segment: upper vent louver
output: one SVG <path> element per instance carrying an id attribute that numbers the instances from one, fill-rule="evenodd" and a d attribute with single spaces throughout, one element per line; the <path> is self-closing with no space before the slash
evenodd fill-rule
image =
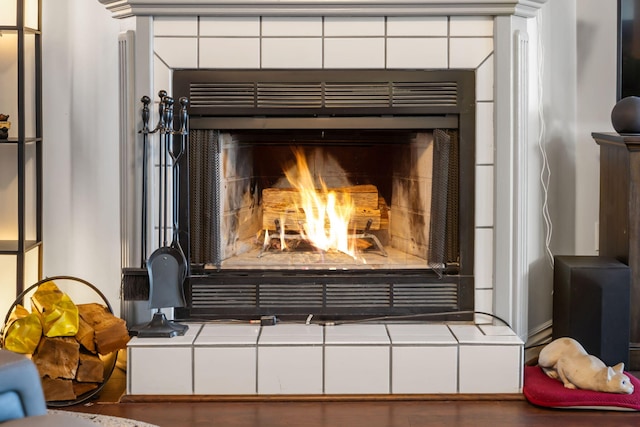
<path id="1" fill-rule="evenodd" d="M 277 82 L 231 83 L 227 82 L 191 82 L 189 86 L 191 109 L 221 109 L 220 114 L 231 114 L 238 109 L 254 110 L 253 114 L 265 113 L 269 110 L 290 109 L 325 110 L 329 113 L 334 110 L 365 109 L 394 109 L 401 113 L 402 109 L 457 107 L 458 103 L 458 86 L 456 82 L 300 82 L 293 83 Z"/>

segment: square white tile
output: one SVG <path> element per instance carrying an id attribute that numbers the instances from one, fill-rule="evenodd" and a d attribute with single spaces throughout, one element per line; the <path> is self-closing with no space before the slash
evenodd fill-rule
<path id="1" fill-rule="evenodd" d="M 289 37 L 312 36 L 322 36 L 322 17 L 270 17 L 266 16 L 262 18 L 262 26 L 261 33 L 263 37 Z"/>
<path id="2" fill-rule="evenodd" d="M 515 345 L 460 345 L 459 354 L 459 393 L 520 393 L 522 388 L 521 379 L 521 371 L 523 363 L 522 347 Z"/>
<path id="3" fill-rule="evenodd" d="M 453 37 L 457 36 L 470 37 L 493 36 L 493 26 L 494 18 L 491 16 L 450 16 L 450 35 Z"/>
<path id="4" fill-rule="evenodd" d="M 494 168 L 492 165 L 477 165 L 476 170 L 475 207 L 475 223 L 476 227 L 493 227 L 494 223 L 494 211 L 493 207 L 494 197 L 494 180 L 493 182 Z"/>
<path id="5" fill-rule="evenodd" d="M 393 344 L 391 374 L 392 383 L 391 392 L 396 394 L 409 393 L 457 393 L 457 370 L 458 350 L 457 341 L 449 329 L 445 324 L 426 324 L 388 324 L 387 328 Z"/>
<path id="6" fill-rule="evenodd" d="M 308 325 L 304 324 L 278 324 L 274 326 L 268 326 L 262 327 L 259 340 L 259 345 L 263 346 L 268 345 L 309 345 L 320 346 L 323 342 L 323 327 L 313 324 Z"/>
<path id="7" fill-rule="evenodd" d="M 172 69 L 179 68 L 198 68 L 198 39 L 195 37 L 184 38 L 170 37 L 154 37 L 154 53 Z"/>
<path id="8" fill-rule="evenodd" d="M 322 346 L 292 346 L 258 346 L 258 393 L 267 395 L 276 394 L 323 394 L 323 353 Z"/>
<path id="9" fill-rule="evenodd" d="M 262 51 L 261 68 L 290 68 L 294 69 L 307 68 L 322 68 L 322 38 L 263 38 L 261 47 Z"/>
<path id="10" fill-rule="evenodd" d="M 154 17 L 153 22 L 153 26 L 154 36 L 198 36 L 198 17 Z"/>
<path id="11" fill-rule="evenodd" d="M 155 347 L 160 348 L 189 347 L 193 344 L 202 327 L 202 324 L 194 323 L 185 323 L 188 327 L 188 328 L 183 335 L 176 336 L 168 338 L 169 337 L 134 337 L 127 343 L 127 347 Z"/>
<path id="12" fill-rule="evenodd" d="M 494 336 L 492 337 L 501 336 L 512 337 L 516 336 L 515 332 L 512 329 L 505 325 L 478 325 L 478 328 L 487 336 Z"/>
<path id="13" fill-rule="evenodd" d="M 372 345 L 370 344 L 386 345 L 390 344 L 390 340 L 386 328 L 384 324 L 344 324 L 346 325 L 325 326 L 325 337 L 324 339 L 325 345 L 342 345 L 346 344 L 359 345 Z"/>
<path id="14" fill-rule="evenodd" d="M 522 375 L 524 344 L 520 338 L 507 327 L 501 325 L 497 326 L 490 325 L 484 326 L 455 324 L 449 326 L 459 342 L 459 393 L 520 393 L 522 386 Z"/>
<path id="15" fill-rule="evenodd" d="M 392 350 L 392 371 L 391 375 L 392 381 L 391 392 L 395 394 L 430 393 L 457 393 L 458 348 L 456 344 L 446 345 L 425 345 L 394 346 Z"/>
<path id="16" fill-rule="evenodd" d="M 474 301 L 475 311 L 493 314 L 493 289 L 475 289 L 474 294 Z M 474 321 L 479 324 L 482 323 L 490 323 L 494 320 L 492 316 L 490 316 L 479 314 L 475 314 Z"/>
<path id="17" fill-rule="evenodd" d="M 324 68 L 384 68 L 385 64 L 385 59 L 384 38 L 326 38 L 324 41 Z"/>
<path id="18" fill-rule="evenodd" d="M 390 17 L 387 18 L 387 36 L 439 36 L 446 37 L 448 34 L 448 19 L 446 16 L 440 17 L 414 16 Z"/>
<path id="19" fill-rule="evenodd" d="M 450 324 L 448 326 L 460 344 L 477 345 L 498 345 L 523 346 L 523 341 L 514 333 L 506 333 L 511 328 L 503 329 L 501 327 L 498 329 L 493 329 L 496 327 L 491 325 L 483 326 L 482 328 L 475 324 Z M 499 333 L 492 333 L 488 334 L 484 332 L 483 328 L 489 331 L 499 331 Z"/>
<path id="20" fill-rule="evenodd" d="M 449 66 L 453 69 L 470 68 L 474 69 L 479 67 L 484 61 L 488 60 L 493 51 L 493 38 L 489 37 L 483 38 L 460 38 L 450 37 L 449 42 L 450 51 L 449 53 L 450 57 Z"/>
<path id="21" fill-rule="evenodd" d="M 387 328 L 392 344 L 394 345 L 457 345 L 457 341 L 449 329 L 445 324 L 440 324 L 423 323 L 419 324 L 388 324 Z"/>
<path id="22" fill-rule="evenodd" d="M 200 68 L 259 68 L 260 64 L 260 40 L 257 38 L 217 38 L 200 38 L 199 61 Z"/>
<path id="23" fill-rule="evenodd" d="M 493 288 L 494 276 L 493 268 L 494 264 L 494 254 L 493 250 L 494 232 L 494 228 L 476 228 L 475 232 L 474 247 L 475 258 L 474 267 L 474 279 L 476 289 L 488 289 Z"/>
<path id="24" fill-rule="evenodd" d="M 193 346 L 224 346 L 231 345 L 256 346 L 258 337 L 260 332 L 260 325 L 244 325 L 222 324 L 205 324 L 202 328 L 195 341 Z"/>
<path id="25" fill-rule="evenodd" d="M 494 101 L 494 61 L 495 57 L 493 53 L 476 69 L 476 101 Z"/>
<path id="26" fill-rule="evenodd" d="M 387 68 L 428 68 L 443 69 L 448 68 L 448 42 L 446 38 L 417 38 L 413 37 L 393 38 L 389 37 L 387 40 Z"/>
<path id="27" fill-rule="evenodd" d="M 390 393 L 390 341 L 385 325 L 381 324 L 351 324 L 325 327 L 325 394 L 347 394 Z"/>
<path id="28" fill-rule="evenodd" d="M 350 36 L 354 37 L 363 36 L 385 36 L 385 24 L 384 17 L 325 17 L 324 22 L 324 37 L 345 36 Z"/>
<path id="29" fill-rule="evenodd" d="M 257 351 L 255 346 L 221 346 L 209 347 L 199 346 L 194 349 L 194 394 L 255 394 L 257 390 Z"/>
<path id="30" fill-rule="evenodd" d="M 133 347 L 129 346 L 127 354 L 127 393 L 133 395 L 143 394 L 164 395 L 174 394 L 179 395 L 188 395 L 193 393 L 192 357 L 193 353 L 191 346 L 156 347 Z"/>
<path id="31" fill-rule="evenodd" d="M 169 93 L 173 93 L 172 88 L 172 70 L 154 54 L 153 62 L 154 64 L 153 74 L 154 82 L 154 88 L 153 93 L 157 95 L 153 99 L 154 107 L 151 112 L 151 118 L 150 123 L 158 123 L 158 99 L 157 94 L 161 89 L 165 90 Z M 157 218 L 154 218 L 154 226 L 158 227 Z M 153 175 L 157 177 L 157 174 Z"/>
<path id="32" fill-rule="evenodd" d="M 494 164 L 494 153 L 495 149 L 494 142 L 494 102 L 476 102 L 476 164 Z"/>
<path id="33" fill-rule="evenodd" d="M 385 394 L 390 393 L 390 346 L 383 346 L 325 345 L 325 366 L 324 381 L 326 394 Z"/>
<path id="34" fill-rule="evenodd" d="M 170 338 L 151 337 L 147 338 L 133 337 L 127 345 L 127 394 L 193 394 L 192 360 L 193 350 L 192 345 L 201 327 L 201 324 L 188 324 L 189 328 L 184 335 Z"/>
<path id="35" fill-rule="evenodd" d="M 240 17 L 226 16 L 224 17 L 200 17 L 200 25 L 199 32 L 200 36 L 229 36 L 252 37 L 260 37 L 260 17 Z"/>

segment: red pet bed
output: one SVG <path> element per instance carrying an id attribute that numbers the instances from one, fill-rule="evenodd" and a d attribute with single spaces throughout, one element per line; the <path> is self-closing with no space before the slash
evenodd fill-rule
<path id="1" fill-rule="evenodd" d="M 640 411 L 640 381 L 629 373 L 625 372 L 634 386 L 634 392 L 630 394 L 621 394 L 575 389 L 568 389 L 559 381 L 548 377 L 539 366 L 525 366 L 523 392 L 527 400 L 534 405 L 545 407 L 560 408 L 595 409 Z"/>

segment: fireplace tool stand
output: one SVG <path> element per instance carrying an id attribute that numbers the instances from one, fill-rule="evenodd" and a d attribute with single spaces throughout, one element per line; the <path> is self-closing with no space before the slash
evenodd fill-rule
<path id="1" fill-rule="evenodd" d="M 147 261 L 147 268 L 149 276 L 150 300 L 150 308 L 158 309 L 149 323 L 135 329 L 139 338 L 152 337 L 172 337 L 182 335 L 188 330 L 188 326 L 168 320 L 162 311 L 163 307 L 185 307 L 183 285 L 187 275 L 187 263 L 184 253 L 178 241 L 177 217 L 178 213 L 178 160 L 185 150 L 188 130 L 187 98 L 180 98 L 181 110 L 181 125 L 178 131 L 174 130 L 173 123 L 173 99 L 167 95 L 165 91 L 160 91 L 159 116 L 159 122 L 154 130 L 142 129 L 147 133 L 159 133 L 159 175 L 158 186 L 159 212 L 158 216 L 159 224 L 158 238 L 162 245 L 153 252 Z M 172 175 L 173 192 L 172 196 L 173 216 L 173 240 L 169 246 L 167 240 L 167 230 L 168 226 L 167 217 L 167 155 L 172 158 Z"/>

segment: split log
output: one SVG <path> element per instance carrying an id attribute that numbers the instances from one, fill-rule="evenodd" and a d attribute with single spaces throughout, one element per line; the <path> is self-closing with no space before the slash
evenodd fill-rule
<path id="1" fill-rule="evenodd" d="M 57 337 L 51 338 L 47 337 L 43 337 L 40 342 L 37 351 L 33 356 L 33 360 L 37 367 L 39 372 L 42 377 L 46 376 L 53 379 L 61 378 L 66 379 L 73 379 L 76 375 L 80 355 L 79 350 L 80 346 L 74 338 L 70 337 Z"/>
<path id="2" fill-rule="evenodd" d="M 327 191 L 335 192 L 337 203 L 341 202 L 349 195 L 355 206 L 367 209 L 377 209 L 378 205 L 378 191 L 376 186 L 372 185 L 357 185 L 353 186 L 331 188 Z M 269 209 L 281 209 L 286 206 L 293 206 L 300 205 L 301 201 L 301 196 L 299 190 L 292 188 L 268 188 L 263 190 L 262 195 L 262 206 Z M 316 191 L 323 202 L 326 202 L 326 194 L 323 194 L 321 190 Z"/>
<path id="3" fill-rule="evenodd" d="M 81 316 L 79 319 L 79 325 L 78 332 L 75 337 L 78 342 L 88 351 L 95 354 L 97 352 L 96 348 L 95 339 L 95 331 Z"/>
<path id="4" fill-rule="evenodd" d="M 80 316 L 94 331 L 96 348 L 98 353 L 104 355 L 121 349 L 125 347 L 130 338 L 126 324 L 124 320 L 114 316 L 106 307 L 95 303 L 79 304 L 78 308 Z"/>
<path id="5" fill-rule="evenodd" d="M 101 383 L 104 379 L 104 364 L 101 358 L 96 355 L 80 353 L 79 363 L 75 379 L 79 382 L 92 382 Z"/>
<path id="6" fill-rule="evenodd" d="M 81 382 L 73 381 L 73 391 L 76 396 L 77 397 L 94 390 L 98 388 L 100 385 L 99 383 L 83 382 Z"/>
<path id="7" fill-rule="evenodd" d="M 276 230 L 276 219 L 282 227 L 287 231 L 297 231 L 306 220 L 305 212 L 300 210 L 288 210 L 275 212 L 267 210 L 263 210 L 263 229 L 268 230 Z M 381 214 L 380 210 L 367 210 L 361 209 L 353 213 L 349 225 L 349 230 L 364 230 L 367 226 L 370 219 L 371 223 L 368 228 L 372 230 L 377 230 L 381 228 Z M 326 227 L 330 226 L 327 222 Z"/>
<path id="8" fill-rule="evenodd" d="M 45 396 L 46 401 L 61 401 L 74 400 L 76 397 L 76 393 L 74 392 L 73 381 L 66 379 L 44 377 L 42 380 L 43 391 Z"/>

